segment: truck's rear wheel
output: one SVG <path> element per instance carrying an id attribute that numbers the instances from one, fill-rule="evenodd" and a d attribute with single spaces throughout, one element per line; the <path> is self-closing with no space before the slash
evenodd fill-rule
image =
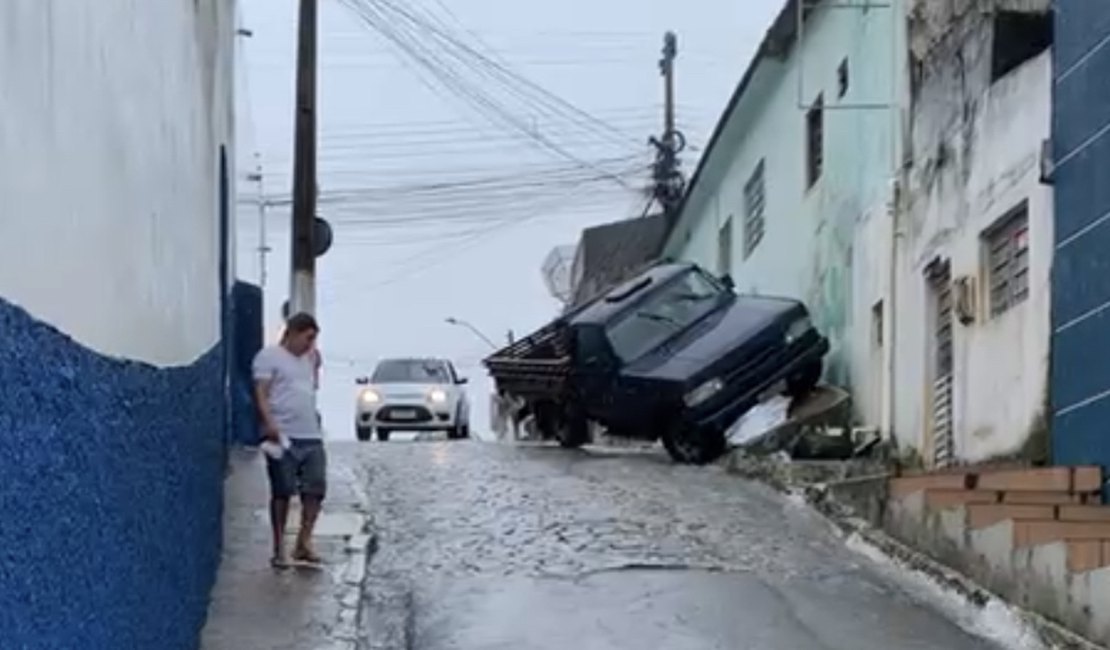
<path id="1" fill-rule="evenodd" d="M 577 448 L 590 442 L 590 432 L 588 419 L 576 412 L 575 407 L 562 407 L 556 403 L 544 402 L 535 405 L 536 424 L 543 438 L 547 440 L 554 439 L 564 448 Z"/>
<path id="2" fill-rule="evenodd" d="M 583 417 L 576 417 L 572 416 L 565 419 L 564 420 L 558 430 L 556 437 L 560 445 L 564 448 L 578 448 L 590 442 L 590 437 L 589 421 Z"/>
<path id="3" fill-rule="evenodd" d="M 662 438 L 664 446 L 673 460 L 678 463 L 700 465 L 707 464 L 717 459 L 725 452 L 726 444 L 724 432 L 719 430 L 695 427 L 682 423 L 678 423 L 671 426 L 663 433 Z"/>

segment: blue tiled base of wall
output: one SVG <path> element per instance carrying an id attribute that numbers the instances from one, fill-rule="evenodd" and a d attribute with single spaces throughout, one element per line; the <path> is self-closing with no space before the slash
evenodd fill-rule
<path id="1" fill-rule="evenodd" d="M 219 345 L 188 367 L 165 369 L 101 357 L 0 299 L 0 648 L 105 649 L 195 649 L 219 559 L 225 451 L 222 416 Z"/>

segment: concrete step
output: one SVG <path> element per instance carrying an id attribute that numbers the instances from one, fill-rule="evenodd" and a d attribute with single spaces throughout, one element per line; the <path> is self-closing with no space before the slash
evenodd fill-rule
<path id="1" fill-rule="evenodd" d="M 1037 546 L 1057 542 L 1093 541 L 1106 539 L 1110 541 L 1110 522 L 1062 521 L 1051 519 L 1033 521 L 1023 520 L 1014 520 L 1013 525 L 1014 546 L 1018 548 Z"/>

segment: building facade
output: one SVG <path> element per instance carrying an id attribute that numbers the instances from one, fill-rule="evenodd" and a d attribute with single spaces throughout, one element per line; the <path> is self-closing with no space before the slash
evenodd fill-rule
<path id="1" fill-rule="evenodd" d="M 693 178 L 666 251 L 669 256 L 696 261 L 723 274 L 730 273 L 741 292 L 801 298 L 833 345 L 825 368 L 828 381 L 852 388 L 860 421 L 875 425 L 885 422 L 889 388 L 882 307 L 889 280 L 892 194 L 901 145 L 898 134 L 904 46 L 901 11 L 897 2 L 869 8 L 829 2 L 787 2 L 738 87 Z"/>
<path id="2" fill-rule="evenodd" d="M 1038 2 L 996 2 L 988 12 L 974 3 L 914 2 L 909 13 L 911 96 L 909 123 L 911 139 L 898 232 L 896 279 L 896 377 L 895 430 L 921 452 L 929 464 L 971 463 L 1015 455 L 1043 456 L 1048 434 L 1045 408 L 1047 403 L 1053 224 L 1052 190 L 1043 180 L 1043 152 L 1051 134 L 1051 57 L 1052 23 L 1048 0 Z"/>
<path id="3" fill-rule="evenodd" d="M 667 247 L 669 253 L 732 275 L 740 291 L 790 296 L 804 301 L 832 343 L 825 378 L 852 391 L 858 423 L 890 433 L 904 449 L 917 451 L 928 465 L 981 461 L 1015 455 L 1043 459 L 1047 445 L 1054 214 L 1052 189 L 1045 177 L 1047 143 L 1051 137 L 1053 31 L 1049 0 L 996 0 L 990 3 L 908 0 L 873 7 L 817 2 L 806 12 L 789 1 L 739 86 L 696 173 Z"/>
<path id="4" fill-rule="evenodd" d="M 1110 4 L 1083 0 L 1057 0 L 1055 66 L 1053 180 L 1055 191 L 1055 264 L 1052 280 L 1052 315 L 1053 349 L 1052 369 L 1053 453 L 1059 463 L 1096 463 L 1110 467 L 1110 445 L 1107 441 L 1106 422 L 1110 420 L 1110 364 L 1106 342 L 1110 326 L 1110 276 L 1107 272 L 1110 247 L 1110 183 L 1106 182 L 1110 167 L 1110 86 L 1105 81 L 1110 73 Z"/>
<path id="5" fill-rule="evenodd" d="M 0 448 L 0 507 L 6 522 L 0 532 L 0 576 L 0 638 L 11 647 L 194 648 L 218 558 L 231 358 L 225 340 L 231 323 L 230 294 L 233 279 L 231 198 L 234 192 L 234 0 L 171 2 L 8 0 L 0 6 L 0 184 L 0 241 L 6 246 L 0 264 Z"/>

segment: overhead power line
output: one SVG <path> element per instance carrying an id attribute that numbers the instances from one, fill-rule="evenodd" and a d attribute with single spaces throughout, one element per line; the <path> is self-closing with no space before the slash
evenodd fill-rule
<path id="1" fill-rule="evenodd" d="M 541 90 L 538 85 L 517 75 L 487 55 L 464 43 L 455 35 L 434 21 L 387 0 L 341 0 L 376 31 L 394 44 L 422 72 L 425 79 L 433 79 L 437 85 L 468 104 L 492 124 L 521 134 L 530 142 L 561 157 L 589 166 L 588 162 L 583 160 L 550 137 L 534 128 L 500 98 L 482 86 L 491 82 L 497 84 L 502 95 L 514 96 L 532 110 L 545 115 L 557 116 L 581 123 L 588 122 L 596 129 L 600 120 L 572 107 L 569 103 Z M 477 82 L 464 76 L 467 70 L 478 77 Z M 614 175 L 613 181 L 627 187 L 626 182 Z"/>

